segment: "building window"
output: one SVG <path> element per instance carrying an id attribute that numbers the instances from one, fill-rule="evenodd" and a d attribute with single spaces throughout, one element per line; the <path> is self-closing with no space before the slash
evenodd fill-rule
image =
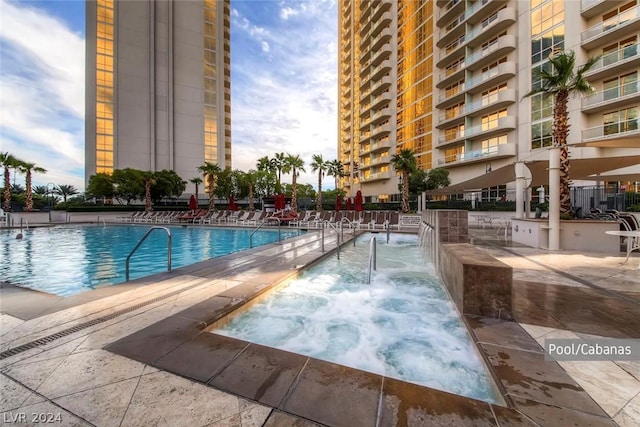
<path id="1" fill-rule="evenodd" d="M 496 137 L 495 137 L 484 140 L 481 141 L 481 155 L 493 154 L 498 152 L 498 146 L 507 143 L 507 135 L 501 135 Z"/>
<path id="2" fill-rule="evenodd" d="M 96 102 L 95 106 L 96 116 L 96 173 L 111 173 L 114 168 L 114 134 L 115 118 L 113 105 L 114 83 L 114 28 L 115 20 L 113 0 L 97 0 L 96 5 L 97 24 L 96 29 Z"/>
<path id="3" fill-rule="evenodd" d="M 630 108 L 604 114 L 603 116 L 604 128 L 604 135 L 610 135 L 638 130 L 638 107 L 635 106 Z"/>
<path id="4" fill-rule="evenodd" d="M 532 137 L 531 148 L 534 149 L 551 146 L 553 141 L 552 132 L 552 120 L 547 120 L 541 122 L 532 124 Z"/>
<path id="5" fill-rule="evenodd" d="M 507 82 L 500 85 L 482 93 L 482 105 L 485 106 L 498 100 L 500 92 L 507 90 Z"/>
<path id="6" fill-rule="evenodd" d="M 638 92 L 638 84 L 637 71 L 626 75 L 617 77 L 603 82 L 603 100 L 605 101 L 613 99 Z"/>
<path id="7" fill-rule="evenodd" d="M 503 118 L 507 116 L 507 109 L 504 109 L 482 116 L 482 122 L 481 120 L 482 127 L 482 131 L 484 131 L 498 127 L 499 123 L 499 119 Z"/>

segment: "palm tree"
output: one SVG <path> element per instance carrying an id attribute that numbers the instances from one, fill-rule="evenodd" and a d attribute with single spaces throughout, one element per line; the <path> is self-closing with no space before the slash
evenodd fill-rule
<path id="1" fill-rule="evenodd" d="M 147 172 L 143 172 L 143 176 L 145 184 L 145 212 L 149 212 L 153 210 L 152 204 L 151 193 L 151 185 L 155 184 L 154 173 L 150 171 L 145 171 Z"/>
<path id="2" fill-rule="evenodd" d="M 339 160 L 335 159 L 328 162 L 327 170 L 327 174 L 334 177 L 336 190 L 338 189 L 339 183 L 339 178 L 344 176 L 344 166 Z"/>
<path id="3" fill-rule="evenodd" d="M 408 149 L 401 149 L 398 153 L 393 155 L 391 159 L 391 163 L 395 170 L 401 173 L 402 177 L 402 212 L 405 213 L 409 211 L 409 173 L 417 168 L 417 164 L 416 159 L 412 150 Z"/>
<path id="4" fill-rule="evenodd" d="M 3 209 L 7 212 L 11 210 L 11 188 L 10 173 L 10 169 L 18 167 L 22 162 L 9 153 L 4 151 L 4 153 L 0 152 L 0 163 L 4 168 L 4 202 Z"/>
<path id="5" fill-rule="evenodd" d="M 46 196 L 48 193 L 48 187 L 44 185 L 38 185 L 33 187 L 33 193 L 37 195 L 44 196 Z"/>
<path id="6" fill-rule="evenodd" d="M 258 171 L 275 172 L 275 168 L 272 166 L 274 166 L 268 156 L 264 156 L 264 157 L 259 158 L 257 162 L 256 167 Z"/>
<path id="7" fill-rule="evenodd" d="M 285 160 L 285 164 L 282 170 L 290 170 L 292 174 L 292 194 L 291 207 L 294 212 L 297 212 L 297 177 L 300 171 L 305 172 L 304 165 L 304 160 L 298 155 L 288 154 Z"/>
<path id="8" fill-rule="evenodd" d="M 193 183 L 195 186 L 195 197 L 197 203 L 199 199 L 199 184 L 200 184 L 204 181 L 199 177 L 194 177 L 189 180 L 189 182 Z"/>
<path id="9" fill-rule="evenodd" d="M 215 209 L 215 192 L 216 180 L 217 176 L 222 170 L 219 165 L 210 162 L 206 162 L 196 169 L 204 174 L 208 189 L 209 197 L 209 212 L 213 212 Z"/>
<path id="10" fill-rule="evenodd" d="M 276 153 L 274 158 L 270 159 L 272 166 L 277 172 L 277 185 L 276 192 L 280 192 L 282 187 L 281 186 L 281 175 L 285 168 L 286 168 L 285 155 L 282 151 L 281 153 Z"/>
<path id="11" fill-rule="evenodd" d="M 538 68 L 533 70 L 534 78 L 539 79 L 539 85 L 524 96 L 529 97 L 536 94 L 542 94 L 545 99 L 554 95 L 553 122 L 553 135 L 554 145 L 560 148 L 560 215 L 571 215 L 570 182 L 570 168 L 568 150 L 566 143 L 569 132 L 568 113 L 568 100 L 570 95 L 587 94 L 594 91 L 593 87 L 583 75 L 596 64 L 599 57 L 589 58 L 586 63 L 575 71 L 575 51 L 560 52 L 548 59 L 552 69 Z"/>
<path id="12" fill-rule="evenodd" d="M 18 165 L 18 169 L 22 172 L 20 173 L 25 173 L 26 200 L 25 205 L 25 211 L 30 212 L 33 208 L 32 180 L 32 172 L 41 173 L 46 174 L 47 170 L 34 164 L 36 163 L 22 162 Z"/>
<path id="13" fill-rule="evenodd" d="M 312 172 L 318 172 L 318 188 L 316 205 L 316 209 L 321 212 L 322 208 L 322 181 L 324 174 L 327 169 L 328 164 L 323 158 L 321 154 L 313 154 L 312 157 L 312 162 L 311 164 Z"/>
<path id="14" fill-rule="evenodd" d="M 72 196 L 77 194 L 80 192 L 72 185 L 66 185 L 62 184 L 64 185 L 59 185 L 54 189 L 54 193 L 62 196 L 63 197 L 63 201 L 66 202 L 68 196 Z"/>
<path id="15" fill-rule="evenodd" d="M 256 175 L 256 171 L 252 169 L 245 173 L 244 178 L 248 187 L 248 195 L 249 211 L 254 211 L 254 193 L 255 185 L 257 177 Z"/>

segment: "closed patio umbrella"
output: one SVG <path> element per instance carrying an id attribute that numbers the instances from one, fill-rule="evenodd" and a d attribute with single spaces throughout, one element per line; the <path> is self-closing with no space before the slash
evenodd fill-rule
<path id="1" fill-rule="evenodd" d="M 352 201 L 350 197 L 347 197 L 346 200 L 346 210 L 352 210 Z"/>
<path id="2" fill-rule="evenodd" d="M 340 195 L 338 195 L 336 199 L 336 205 L 335 207 L 336 211 L 340 211 L 342 208 L 342 196 Z"/>
<path id="3" fill-rule="evenodd" d="M 194 195 L 191 195 L 189 202 L 189 210 L 191 210 L 193 211 L 197 209 L 198 205 L 197 201 Z"/>
<path id="4" fill-rule="evenodd" d="M 363 204 L 363 199 L 362 194 L 360 190 L 358 190 L 356 195 L 355 198 L 355 210 L 358 211 L 362 211 L 363 209 L 362 202 Z"/>

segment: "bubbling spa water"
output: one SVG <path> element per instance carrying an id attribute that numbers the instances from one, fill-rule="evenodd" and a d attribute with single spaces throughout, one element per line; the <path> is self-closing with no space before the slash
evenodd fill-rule
<path id="1" fill-rule="evenodd" d="M 344 246 L 339 261 L 335 255 L 308 269 L 299 277 L 233 318 L 223 327 L 211 332 L 269 346 L 469 397 L 495 403 L 499 402 L 489 375 L 458 313 L 427 255 L 418 249 L 418 238 L 413 235 L 392 235 L 389 243 L 384 243 L 384 234 L 377 235 L 377 271 L 373 272 L 371 284 L 367 284 L 368 243 L 372 234 L 359 237 L 356 246 Z"/>
<path id="2" fill-rule="evenodd" d="M 359 237 L 356 246 L 344 246 L 339 261 L 335 255 L 308 269 L 297 279 L 277 290 L 228 322 L 225 326 L 212 332 L 269 346 L 453 393 L 494 403 L 498 401 L 485 367 L 467 331 L 427 255 L 417 248 L 418 238 L 413 235 L 393 235 L 387 245 L 383 234 L 377 236 L 377 271 L 373 272 L 371 284 L 367 284 L 368 243 L 372 234 Z"/>

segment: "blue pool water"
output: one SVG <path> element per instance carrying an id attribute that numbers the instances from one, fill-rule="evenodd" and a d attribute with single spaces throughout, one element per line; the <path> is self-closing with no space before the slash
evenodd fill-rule
<path id="1" fill-rule="evenodd" d="M 123 225 L 119 226 L 61 226 L 23 230 L 24 239 L 15 240 L 16 231 L 5 230 L 0 232 L 0 280 L 14 284 L 63 296 L 67 296 L 103 286 L 125 282 L 125 262 L 128 255 L 149 227 Z M 186 227 L 170 227 L 172 238 L 172 268 L 176 268 L 249 248 L 249 239 L 252 229 L 226 229 L 190 226 Z M 162 229 L 152 233 L 132 257 L 130 263 L 130 278 L 133 279 L 164 271 L 167 267 L 167 235 Z M 279 239 L 276 230 L 260 230 L 253 237 L 253 247 L 275 242 Z M 298 231 L 282 230 L 282 239 L 296 236 Z"/>
<path id="2" fill-rule="evenodd" d="M 377 271 L 373 272 L 371 284 L 366 284 L 369 234 L 358 239 L 356 247 L 349 245 L 344 247 L 339 261 L 335 255 L 308 269 L 296 280 L 277 290 L 242 313 L 230 319 L 227 324 L 213 332 L 325 360 L 414 383 L 494 403 L 498 402 L 489 374 L 445 288 L 437 276 L 431 260 L 417 246 L 418 240 L 416 235 L 392 235 L 389 244 L 384 243 L 385 235 L 377 236 Z"/>

